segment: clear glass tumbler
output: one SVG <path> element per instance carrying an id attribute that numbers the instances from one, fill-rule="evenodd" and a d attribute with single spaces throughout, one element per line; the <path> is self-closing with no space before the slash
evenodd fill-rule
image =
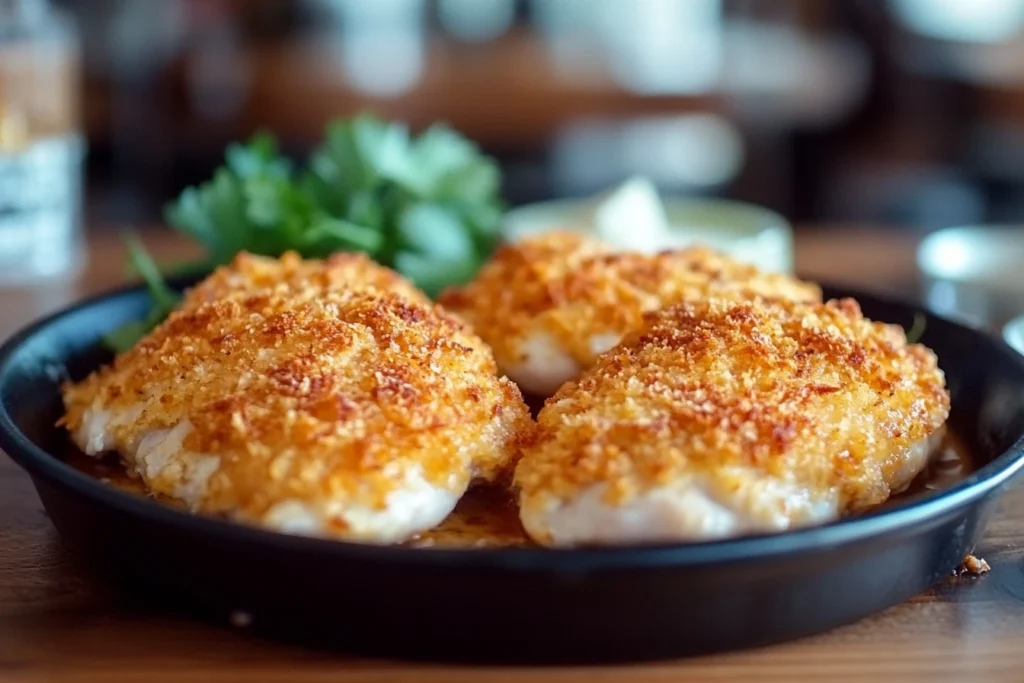
<path id="1" fill-rule="evenodd" d="M 81 226 L 83 138 L 79 122 L 79 49 L 75 29 L 67 17 L 53 9 L 47 0 L 0 0 L 0 285 L 22 285 L 41 279 L 72 275 L 82 262 Z"/>

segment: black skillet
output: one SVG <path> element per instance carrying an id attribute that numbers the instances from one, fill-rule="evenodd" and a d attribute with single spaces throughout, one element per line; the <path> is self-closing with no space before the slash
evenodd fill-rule
<path id="1" fill-rule="evenodd" d="M 0 447 L 29 472 L 49 516 L 68 544 L 120 586 L 226 624 L 231 622 L 287 639 L 359 653 L 416 658 L 526 663 L 616 661 L 671 657 L 768 644 L 827 630 L 910 598 L 950 574 L 979 539 L 1001 488 L 1024 463 L 1024 359 L 993 337 L 928 314 L 923 341 L 936 351 L 952 392 L 952 425 L 975 456 L 980 469 L 945 491 L 923 493 L 867 516 L 783 535 L 674 546 L 558 551 L 536 549 L 450 550 L 377 547 L 286 536 L 190 515 L 104 485 L 61 462 L 68 442 L 54 423 L 62 412 L 57 387 L 65 375 L 77 379 L 111 357 L 97 346 L 100 334 L 144 313 L 148 296 L 135 287 L 92 299 L 41 321 L 9 340 L 0 350 Z M 828 295 L 856 295 L 868 317 L 910 326 L 917 309 L 864 294 L 832 290 Z"/>

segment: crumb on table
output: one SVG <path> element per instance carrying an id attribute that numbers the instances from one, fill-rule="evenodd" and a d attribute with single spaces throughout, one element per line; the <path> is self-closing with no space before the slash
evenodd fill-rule
<path id="1" fill-rule="evenodd" d="M 968 573 L 974 575 L 981 575 L 990 571 L 991 567 L 987 561 L 977 557 L 972 554 L 969 554 L 954 573 L 958 576 Z"/>

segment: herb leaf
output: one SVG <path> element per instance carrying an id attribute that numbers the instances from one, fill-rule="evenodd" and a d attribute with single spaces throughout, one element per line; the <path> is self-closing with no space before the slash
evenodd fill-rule
<path id="1" fill-rule="evenodd" d="M 405 125 L 365 115 L 329 123 L 322 143 L 312 152 L 305 167 L 298 169 L 280 154 L 275 137 L 260 131 L 246 143 L 227 146 L 224 163 L 206 183 L 185 189 L 165 210 L 165 219 L 173 228 L 201 244 L 207 254 L 200 262 L 183 266 L 184 271 L 201 272 L 230 261 L 240 250 L 274 257 L 292 249 L 307 258 L 324 257 L 335 251 L 360 251 L 401 272 L 430 294 L 470 278 L 496 245 L 501 215 L 499 167 L 471 142 L 447 126 L 436 125 L 414 138 Z M 170 312 L 178 301 L 139 242 L 129 240 L 129 258 L 150 289 L 155 306 L 147 320 L 124 326 L 107 336 L 108 345 L 118 351 L 129 348 Z"/>
<path id="2" fill-rule="evenodd" d="M 104 336 L 103 341 L 105 346 L 118 353 L 128 350 L 166 318 L 180 303 L 180 295 L 167 285 L 159 269 L 139 239 L 133 233 L 124 236 L 131 268 L 141 276 L 145 282 L 153 305 L 146 317 L 140 321 L 129 321 Z"/>
<path id="3" fill-rule="evenodd" d="M 910 329 L 906 331 L 906 335 L 907 343 L 913 344 L 918 342 L 924 334 L 927 324 L 927 317 L 921 312 L 915 313 L 913 324 Z"/>

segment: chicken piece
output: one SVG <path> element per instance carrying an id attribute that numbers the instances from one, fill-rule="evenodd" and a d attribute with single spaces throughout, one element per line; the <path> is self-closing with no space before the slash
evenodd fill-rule
<path id="1" fill-rule="evenodd" d="M 286 290 L 315 296 L 324 291 L 345 291 L 355 288 L 368 287 L 397 292 L 416 302 L 429 303 L 428 297 L 398 273 L 377 263 L 361 252 L 338 252 L 324 260 L 310 259 L 304 260 L 295 252 L 287 252 L 278 259 L 240 252 L 229 265 L 217 268 L 212 274 L 186 293 L 182 306 L 189 306 L 235 296 L 244 297 L 262 289 Z"/>
<path id="2" fill-rule="evenodd" d="M 380 543 L 399 542 L 442 521 L 474 479 L 493 480 L 512 469 L 517 435 L 533 425 L 517 387 L 497 375 L 493 356 L 463 325 L 437 308 L 412 301 L 397 293 L 365 288 L 333 293 L 316 284 L 285 292 L 266 288 L 252 295 L 196 302 L 181 308 L 131 350 L 80 383 L 63 388 L 66 415 L 62 421 L 85 454 L 118 450 L 130 473 L 141 478 L 151 493 L 183 502 L 191 509 L 285 532 Z"/>
<path id="3" fill-rule="evenodd" d="M 647 322 L 573 382 L 567 383 L 540 411 L 536 433 L 526 439 L 515 476 L 524 528 L 538 542 L 554 546 L 693 541 L 779 531 L 822 523 L 876 506 L 910 484 L 939 443 L 949 411 L 949 397 L 935 355 L 922 345 L 908 344 L 901 328 L 868 321 L 852 299 L 815 304 L 714 299 L 677 305 L 648 316 Z"/>
<path id="4" fill-rule="evenodd" d="M 616 251 L 609 245 L 577 234 L 554 232 L 502 247 L 472 282 L 462 288 L 448 290 L 438 299 L 447 309 L 467 321 L 492 348 L 500 368 L 527 393 L 545 397 L 595 362 L 596 358 L 616 345 L 624 334 L 641 324 L 643 314 L 672 304 L 711 296 L 760 297 L 820 302 L 820 288 L 782 274 L 765 273 L 701 246 L 651 255 Z"/>

